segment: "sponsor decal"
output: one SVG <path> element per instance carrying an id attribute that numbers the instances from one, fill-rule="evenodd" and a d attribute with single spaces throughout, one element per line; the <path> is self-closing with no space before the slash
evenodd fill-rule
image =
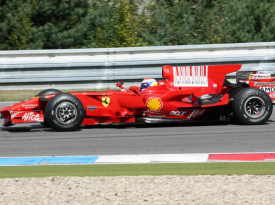
<path id="1" fill-rule="evenodd" d="M 275 82 L 257 82 L 253 85 L 258 86 L 262 86 L 275 85 Z"/>
<path id="2" fill-rule="evenodd" d="M 181 67 L 173 67 L 174 82 L 174 86 L 177 87 L 191 86 L 204 87 L 208 87 L 208 66 L 183 66 Z"/>
<path id="3" fill-rule="evenodd" d="M 87 106 L 87 109 L 90 110 L 97 110 L 97 106 Z"/>
<path id="4" fill-rule="evenodd" d="M 270 93 L 269 96 L 271 98 L 275 98 L 275 93 Z"/>
<path id="5" fill-rule="evenodd" d="M 275 103 L 275 100 L 273 100 L 272 103 Z"/>
<path id="6" fill-rule="evenodd" d="M 163 104 L 162 100 L 158 98 L 152 97 L 147 100 L 146 105 L 151 111 L 160 111 L 161 107 L 162 109 Z"/>
<path id="7" fill-rule="evenodd" d="M 172 111 L 171 110 L 170 115 L 182 116 L 186 113 L 188 112 L 185 111 Z"/>
<path id="8" fill-rule="evenodd" d="M 250 74 L 249 77 L 249 79 L 263 79 L 270 78 L 271 75 L 269 74 Z"/>
<path id="9" fill-rule="evenodd" d="M 275 92 L 275 87 L 260 87 L 260 89 L 266 92 Z"/>
<path id="10" fill-rule="evenodd" d="M 33 108 L 37 107 L 37 104 L 23 104 L 22 107 L 29 108 Z"/>
<path id="11" fill-rule="evenodd" d="M 193 110 L 191 114 L 187 117 L 188 119 L 192 118 L 197 117 L 203 114 L 205 111 L 204 109 L 200 109 L 196 110 Z"/>
<path id="12" fill-rule="evenodd" d="M 166 73 L 169 73 L 169 69 L 164 69 L 165 74 Z"/>
<path id="13" fill-rule="evenodd" d="M 213 84 L 213 87 L 216 88 L 217 88 L 217 84 Z"/>
<path id="14" fill-rule="evenodd" d="M 38 115 L 40 114 L 34 114 L 34 112 L 29 112 L 31 113 L 25 113 L 23 117 L 22 116 L 22 120 L 27 121 L 38 121 L 40 116 Z"/>
<path id="15" fill-rule="evenodd" d="M 18 115 L 20 113 L 13 113 L 15 114 L 11 114 L 11 118 L 15 118 L 17 114 Z"/>
<path id="16" fill-rule="evenodd" d="M 104 107 L 108 107 L 110 103 L 110 97 L 102 97 L 102 103 Z"/>

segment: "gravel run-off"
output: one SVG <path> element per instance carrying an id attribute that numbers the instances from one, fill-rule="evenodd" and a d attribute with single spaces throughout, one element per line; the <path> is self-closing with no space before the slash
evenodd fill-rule
<path id="1" fill-rule="evenodd" d="M 43 204 L 47 205 L 62 204 L 149 204 L 170 204 L 242 204 L 275 204 L 275 176 L 273 175 L 211 175 L 189 176 L 175 176 L 128 176 L 106 177 L 56 177 L 34 178 L 8 178 L 0 179 L 0 204 L 7 204 L 11 205 L 16 204 Z"/>

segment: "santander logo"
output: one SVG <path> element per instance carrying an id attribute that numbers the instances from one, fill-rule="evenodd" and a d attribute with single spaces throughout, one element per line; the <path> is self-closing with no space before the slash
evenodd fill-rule
<path id="1" fill-rule="evenodd" d="M 21 118 L 25 121 L 34 121 L 37 120 L 35 121 L 39 120 L 39 114 L 36 114 L 35 116 L 34 112 L 29 112 L 31 113 L 25 113 L 23 117 Z"/>

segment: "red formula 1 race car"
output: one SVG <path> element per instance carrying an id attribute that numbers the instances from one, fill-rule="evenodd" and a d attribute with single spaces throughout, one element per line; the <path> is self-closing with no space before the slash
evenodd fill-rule
<path id="1" fill-rule="evenodd" d="M 261 76 L 264 79 L 257 79 L 251 78 L 239 80 L 239 84 L 232 84 L 224 78 L 229 73 L 238 71 L 242 65 L 220 65 L 198 66 L 190 66 L 174 67 L 165 65 L 162 69 L 162 75 L 165 80 L 156 80 L 149 78 L 143 80 L 141 87 L 131 86 L 128 91 L 121 85 L 124 83 L 116 83 L 122 90 L 109 90 L 105 92 L 81 92 L 63 93 L 59 90 L 49 89 L 40 92 L 35 98 L 24 101 L 1 109 L 1 114 L 4 119 L 4 126 L 10 126 L 17 123 L 38 122 L 46 126 L 49 126 L 58 131 L 69 131 L 76 130 L 82 125 L 92 125 L 110 123 L 174 123 L 191 121 L 215 119 L 223 121 L 228 121 L 233 117 L 243 124 L 254 125 L 265 123 L 272 114 L 273 107 L 272 102 L 269 96 L 274 97 L 273 88 L 273 79 Z M 265 91 L 270 91 L 268 95 Z"/>

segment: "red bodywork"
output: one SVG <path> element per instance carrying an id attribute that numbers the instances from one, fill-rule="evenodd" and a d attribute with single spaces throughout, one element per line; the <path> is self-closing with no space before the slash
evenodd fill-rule
<path id="1" fill-rule="evenodd" d="M 122 91 L 113 90 L 109 90 L 105 92 L 75 92 L 69 93 L 80 99 L 84 107 L 86 113 L 82 125 L 94 125 L 98 123 L 132 123 L 139 122 L 139 118 L 146 122 L 146 118 L 150 118 L 151 122 L 155 119 L 194 120 L 202 117 L 212 109 L 229 104 L 229 94 L 226 93 L 234 86 L 224 86 L 225 76 L 229 73 L 238 71 L 242 65 L 216 65 L 214 66 L 185 66 L 181 67 L 163 66 L 162 71 L 162 75 L 165 80 L 159 80 L 159 86 L 150 87 L 144 91 L 139 91 L 138 87 L 133 86 L 126 90 L 121 85 Z M 36 122 L 44 122 L 44 113 L 47 102 L 57 94 L 36 97 L 7 107 L 1 109 L 1 113 L 4 118 L 4 126 L 9 126 L 17 123 Z M 219 99 L 212 103 L 199 103 L 199 100 L 208 95 L 212 95 Z M 248 86 L 257 87 L 254 82 L 270 82 L 266 79 L 258 81 L 251 81 Z"/>
<path id="2" fill-rule="evenodd" d="M 241 82 L 246 84 L 249 87 L 254 87 L 260 89 L 264 91 L 268 94 L 272 101 L 272 103 L 275 103 L 275 78 L 271 78 L 271 74 L 258 72 L 259 71 L 256 71 L 254 72 L 248 76 L 248 79 L 242 80 L 241 81 Z"/>

